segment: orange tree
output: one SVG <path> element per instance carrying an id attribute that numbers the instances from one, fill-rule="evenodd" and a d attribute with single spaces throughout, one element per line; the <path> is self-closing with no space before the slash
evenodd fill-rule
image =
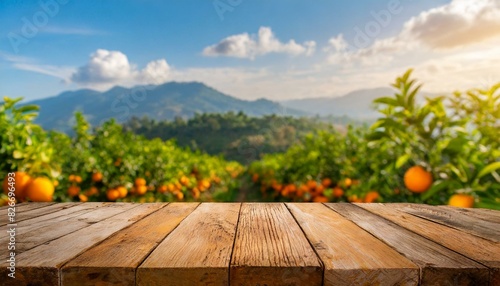
<path id="1" fill-rule="evenodd" d="M 500 179 L 496 171 L 500 166 L 500 156 L 498 136 L 500 117 L 500 101 L 499 84 L 488 90 L 473 90 L 463 94 L 457 92 L 452 96 L 442 96 L 431 98 L 426 98 L 424 104 L 418 104 L 416 99 L 420 86 L 410 77 L 412 71 L 410 70 L 393 84 L 397 91 L 394 97 L 385 97 L 374 100 L 383 116 L 371 127 L 372 131 L 367 137 L 375 148 L 386 148 L 391 151 L 386 155 L 395 164 L 384 167 L 388 174 L 398 174 L 398 178 L 412 166 L 420 166 L 428 172 L 415 173 L 413 180 L 421 182 L 426 181 L 429 173 L 432 177 L 430 189 L 421 192 L 414 190 L 417 194 L 411 194 L 411 190 L 404 191 L 410 201 L 432 203 L 447 203 L 453 194 L 458 193 L 464 198 L 468 196 L 476 201 L 476 205 L 482 207 L 498 208 L 500 204 Z"/>
<path id="2" fill-rule="evenodd" d="M 111 120 L 92 130 L 82 114 L 78 113 L 74 116 L 76 120 L 72 136 L 52 131 L 47 133 L 39 126 L 32 123 L 38 109 L 36 106 L 16 106 L 20 99 L 13 100 L 6 97 L 0 107 L 0 130 L 1 134 L 0 149 L 0 176 L 6 179 L 9 172 L 17 172 L 29 179 L 30 187 L 25 187 L 33 194 L 19 199 L 23 200 L 90 201 L 134 201 L 213 200 L 231 200 L 238 185 L 237 177 L 244 170 L 240 164 L 226 161 L 222 158 L 178 147 L 174 141 L 151 140 L 123 131 L 121 125 Z M 2 202 L 7 197 L 2 194 Z"/>
<path id="3" fill-rule="evenodd" d="M 355 202 L 396 201 L 438 204 L 447 203 L 470 206 L 474 203 L 479 207 L 500 208 L 500 178 L 496 171 L 500 166 L 499 142 L 498 135 L 500 117 L 499 104 L 499 84 L 488 90 L 473 90 L 464 94 L 456 93 L 452 96 L 426 98 L 422 104 L 417 100 L 420 87 L 411 77 L 411 70 L 396 80 L 393 86 L 396 90 L 395 95 L 375 100 L 375 105 L 382 116 L 369 128 L 348 128 L 347 132 L 329 131 L 316 132 L 305 137 L 300 144 L 292 147 L 284 154 L 266 156 L 260 161 L 253 163 L 249 168 L 250 175 L 265 197 L 281 200 L 310 201 L 341 201 L 346 200 Z"/>

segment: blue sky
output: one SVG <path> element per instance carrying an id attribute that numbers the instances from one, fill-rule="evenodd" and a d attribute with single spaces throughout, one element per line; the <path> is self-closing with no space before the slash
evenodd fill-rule
<path id="1" fill-rule="evenodd" d="M 144 0 L 128 1 L 86 1 L 64 0 L 19 1 L 3 0 L 0 5 L 0 95 L 23 96 L 29 100 L 53 95 L 68 89 L 89 88 L 104 90 L 112 86 L 197 80 L 237 97 L 251 99 L 262 97 L 278 100 L 292 98 L 335 96 L 357 89 L 387 85 L 394 77 L 411 67 L 416 68 L 416 74 L 423 80 L 429 80 L 428 91 L 441 91 L 487 84 L 498 79 L 494 67 L 499 58 L 498 54 L 499 18 L 500 4 L 498 0 L 454 1 L 435 0 L 419 1 L 406 0 L 322 1 L 191 0 L 177 1 Z M 445 84 L 440 81 L 440 77 L 449 81 Z M 456 79 L 450 79 L 450 74 L 456 75 Z"/>

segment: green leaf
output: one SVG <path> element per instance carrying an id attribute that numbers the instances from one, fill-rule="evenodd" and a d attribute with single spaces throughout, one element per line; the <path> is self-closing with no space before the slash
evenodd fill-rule
<path id="1" fill-rule="evenodd" d="M 373 132 L 367 135 L 366 138 L 369 141 L 375 141 L 380 139 L 386 137 L 386 133 L 385 132 L 375 131 L 377 132 Z"/>
<path id="2" fill-rule="evenodd" d="M 489 174 L 494 171 L 500 168 L 500 162 L 496 162 L 492 163 L 483 168 L 478 174 L 477 177 L 477 179 L 479 179 L 488 174 Z"/>
<path id="3" fill-rule="evenodd" d="M 396 168 L 401 168 L 411 157 L 411 155 L 409 154 L 405 154 L 401 156 L 397 159 L 397 160 L 395 164 Z"/>
<path id="4" fill-rule="evenodd" d="M 443 190 L 449 186 L 451 182 L 447 181 L 440 181 L 441 180 L 434 182 L 434 183 L 430 189 L 421 195 L 422 200 L 424 200 L 424 201 L 432 197 L 437 193 Z"/>
<path id="5" fill-rule="evenodd" d="M 399 106 L 399 102 L 394 98 L 390 97 L 381 97 L 374 100 L 373 103 L 380 104 L 386 104 L 392 106 Z"/>

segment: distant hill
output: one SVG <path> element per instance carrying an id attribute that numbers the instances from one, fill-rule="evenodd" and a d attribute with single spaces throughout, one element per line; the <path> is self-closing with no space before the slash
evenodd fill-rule
<path id="1" fill-rule="evenodd" d="M 380 97 L 387 96 L 393 97 L 395 92 L 394 88 L 382 87 L 380 88 L 366 89 L 358 90 L 351 92 L 339 97 L 322 97 L 283 101 L 279 103 L 289 108 L 303 111 L 314 115 L 325 116 L 334 116 L 336 117 L 347 116 L 352 119 L 370 122 L 375 118 L 381 115 L 373 109 L 373 100 Z M 437 94 L 423 93 L 419 93 L 417 96 L 417 102 L 423 102 L 426 97 L 433 97 Z"/>
<path id="2" fill-rule="evenodd" d="M 392 95 L 394 91 L 392 88 L 380 88 L 357 90 L 340 97 L 326 97 L 303 99 L 284 101 L 280 103 L 287 107 L 296 109 L 313 114 L 323 116 L 333 115 L 338 116 L 348 116 L 352 118 L 365 119 L 373 118 L 378 116 L 377 112 L 372 107 L 373 100 L 379 97 Z"/>
<path id="3" fill-rule="evenodd" d="M 141 117 L 145 116 L 157 120 L 170 120 L 176 117 L 189 118 L 198 113 L 225 113 L 231 111 L 237 112 L 241 111 L 250 116 L 259 116 L 273 114 L 281 115 L 304 116 L 308 113 L 287 108 L 278 103 L 263 99 L 252 101 L 242 100 L 222 93 L 202 83 L 194 82 L 181 83 L 177 82 L 171 82 L 156 86 L 140 86 L 132 88 L 116 87 L 104 92 L 86 89 L 64 92 L 56 96 L 33 101 L 28 103 L 40 106 L 40 113 L 36 122 L 46 128 L 67 131 L 71 128 L 75 111 L 82 111 L 91 124 L 95 126 L 111 118 L 115 118 L 118 122 L 123 122 L 133 117 Z"/>

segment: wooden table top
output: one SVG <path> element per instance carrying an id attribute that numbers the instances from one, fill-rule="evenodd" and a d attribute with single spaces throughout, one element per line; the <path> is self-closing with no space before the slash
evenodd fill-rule
<path id="1" fill-rule="evenodd" d="M 0 208 L 1 285 L 338 285 L 500 285 L 500 211 L 480 209 L 461 209 L 444 206 L 405 204 L 236 203 L 156 203 L 144 204 L 122 203 L 24 203 L 16 206 L 16 267 L 15 280 L 8 277 L 9 241 L 7 207 Z"/>

